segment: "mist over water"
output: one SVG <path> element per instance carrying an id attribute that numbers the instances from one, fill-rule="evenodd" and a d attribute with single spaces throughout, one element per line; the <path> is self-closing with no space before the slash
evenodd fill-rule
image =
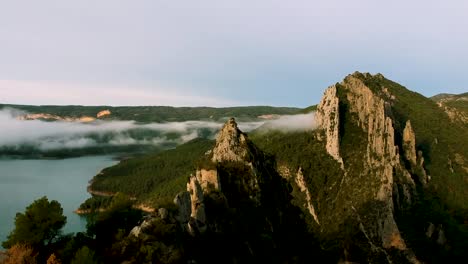
<path id="1" fill-rule="evenodd" d="M 67 150 L 103 147 L 114 147 L 135 146 L 139 145 L 160 147 L 175 146 L 200 137 L 214 139 L 217 133 L 224 123 L 211 121 L 193 121 L 158 123 L 140 124 L 133 121 L 105 121 L 99 120 L 88 123 L 57 121 L 52 122 L 39 120 L 22 120 L 18 118 L 26 113 L 13 109 L 5 109 L 0 111 L 0 150 L 16 150 L 21 149 L 45 152 L 57 150 Z M 261 127 L 265 130 L 274 129 L 285 132 L 310 130 L 315 128 L 314 113 L 300 115 L 280 116 L 273 120 L 266 120 L 251 122 L 239 122 L 239 128 L 246 133 Z"/>

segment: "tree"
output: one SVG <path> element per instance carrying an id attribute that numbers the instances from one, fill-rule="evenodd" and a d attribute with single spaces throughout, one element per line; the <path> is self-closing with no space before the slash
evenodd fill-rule
<path id="1" fill-rule="evenodd" d="M 10 247 L 6 253 L 6 257 L 4 260 L 0 260 L 0 263 L 5 264 L 35 264 L 37 263 L 36 259 L 37 255 L 32 248 L 32 247 L 22 244 L 16 244 L 11 247 Z"/>
<path id="2" fill-rule="evenodd" d="M 95 253 L 88 248 L 89 247 L 84 246 L 76 252 L 74 259 L 71 262 L 71 264 L 93 264 L 97 263 L 95 260 L 94 254 Z"/>
<path id="3" fill-rule="evenodd" d="M 27 207 L 25 213 L 17 213 L 15 219 L 15 229 L 11 232 L 6 241 L 1 244 L 5 248 L 9 248 L 16 244 L 24 244 L 36 247 L 47 245 L 54 241 L 60 233 L 61 228 L 66 224 L 66 218 L 63 214 L 63 210 L 59 202 L 54 200 L 48 201 L 47 197 L 42 197 Z"/>

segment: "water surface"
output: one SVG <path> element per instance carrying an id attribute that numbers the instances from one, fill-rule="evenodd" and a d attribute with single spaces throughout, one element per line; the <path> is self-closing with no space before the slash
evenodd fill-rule
<path id="1" fill-rule="evenodd" d="M 67 223 L 64 229 L 64 233 L 85 231 L 86 221 L 84 218 L 73 213 L 83 201 L 90 197 L 86 190 L 89 180 L 104 168 L 118 163 L 109 156 L 93 156 L 58 160 L 0 160 L 0 241 L 4 241 L 14 226 L 14 219 L 17 212 L 24 212 L 25 208 L 35 200 L 46 195 L 51 200 L 56 200 L 60 202 L 67 218 Z"/>

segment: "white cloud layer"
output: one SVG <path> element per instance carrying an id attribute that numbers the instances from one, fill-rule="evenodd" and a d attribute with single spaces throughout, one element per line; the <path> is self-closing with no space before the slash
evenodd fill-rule
<path id="1" fill-rule="evenodd" d="M 214 138 L 215 134 L 219 131 L 223 124 L 209 121 L 194 121 L 159 123 L 138 124 L 133 121 L 99 121 L 91 123 L 63 122 L 47 122 L 39 120 L 19 120 L 18 117 L 25 113 L 14 109 L 5 109 L 0 111 L 0 147 L 17 147 L 23 145 L 31 145 L 43 151 L 62 149 L 74 149 L 101 146 L 151 145 L 156 146 L 169 143 L 180 144 L 199 137 L 207 137 Z M 285 132 L 310 130 L 315 128 L 314 114 L 304 114 L 306 115 L 280 116 L 277 120 L 254 122 L 240 122 L 239 127 L 242 131 L 249 132 L 262 126 L 263 129 L 275 129 Z M 148 133 L 143 136 L 137 136 L 131 133 L 136 130 L 150 131 L 155 133 Z M 168 135 L 176 132 L 176 137 Z"/>

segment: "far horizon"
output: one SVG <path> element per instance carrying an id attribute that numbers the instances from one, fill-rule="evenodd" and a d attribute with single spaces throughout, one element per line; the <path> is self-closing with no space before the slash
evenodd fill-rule
<path id="1" fill-rule="evenodd" d="M 211 98 L 193 97 L 179 97 L 175 96 L 175 97 L 171 99 L 176 99 L 172 105 L 168 104 L 104 104 L 90 104 L 68 103 L 59 104 L 37 103 L 8 102 L 0 101 L 0 105 L 19 105 L 42 106 L 73 106 L 96 107 L 174 107 L 178 108 L 189 107 L 197 107 L 220 108 L 243 107 L 262 106 L 281 107 L 302 108 L 306 108 L 310 106 L 313 106 L 318 104 L 321 98 L 316 102 L 303 106 L 294 105 L 254 104 L 244 104 L 240 103 L 236 104 L 227 100 Z M 208 100 L 212 105 L 206 105 L 180 104 L 180 102 L 187 102 L 192 99 L 203 99 Z M 443 94 L 452 95 L 456 95 L 466 93 L 466 91 L 461 91 L 457 93 L 442 92 L 435 94 L 430 95 L 416 91 L 414 91 L 419 93 L 428 98 Z M 146 95 L 146 99 L 151 98 L 151 91 Z M 323 92 L 327 89 L 324 87 Z M 407 87 L 406 88 L 411 90 L 411 88 Z M 126 91 L 130 94 L 132 92 Z M 0 80 L 0 84 L 3 82 Z M 98 96 L 99 98 L 103 96 Z"/>

